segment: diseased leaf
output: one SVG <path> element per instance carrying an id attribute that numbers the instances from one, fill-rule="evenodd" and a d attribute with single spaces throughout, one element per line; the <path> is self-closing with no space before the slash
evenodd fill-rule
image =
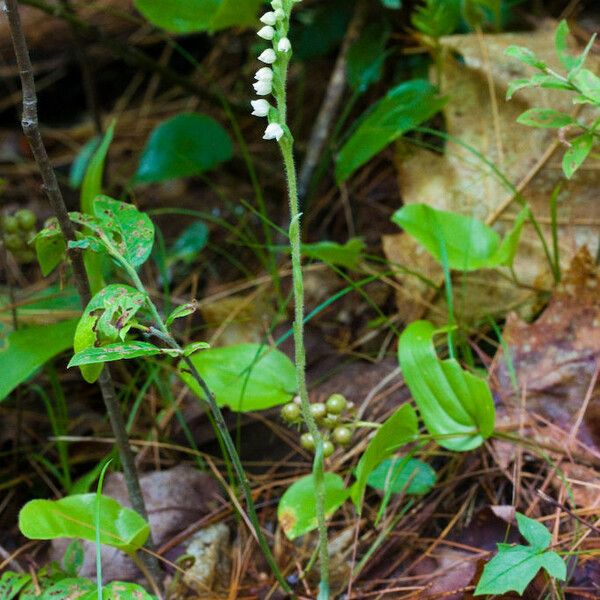
<path id="1" fill-rule="evenodd" d="M 96 530 L 95 522 L 96 510 L 96 493 L 72 495 L 58 500 L 31 500 L 19 512 L 19 527 L 23 536 L 34 539 L 78 538 L 95 542 Z M 110 497 L 101 496 L 100 507 L 100 543 L 117 548 L 130 554 L 142 547 L 148 538 L 150 530 L 145 520 L 134 511 L 123 506 Z"/>
<path id="2" fill-rule="evenodd" d="M 436 473 L 428 464 L 420 460 L 407 457 L 395 457 L 384 460 L 369 475 L 367 481 L 368 486 L 378 490 L 395 493 L 403 493 L 411 495 L 422 495 L 428 493 L 436 483 Z"/>
<path id="3" fill-rule="evenodd" d="M 207 349 L 192 355 L 191 360 L 214 394 L 219 406 L 227 406 L 237 412 L 247 412 L 261 410 L 289 402 L 296 392 L 296 377 L 294 365 L 286 355 L 276 349 L 258 344 L 238 344 L 226 347 Z M 203 393 L 182 362 L 182 378 L 199 397 L 203 397 Z"/>
<path id="4" fill-rule="evenodd" d="M 183 318 L 192 314 L 197 311 L 198 307 L 198 303 L 194 300 L 194 301 L 181 305 L 176 308 L 170 313 L 165 322 L 167 327 L 170 327 L 176 319 Z"/>
<path id="5" fill-rule="evenodd" d="M 44 229 L 38 232 L 34 239 L 37 258 L 43 275 L 48 276 L 65 258 L 67 246 L 61 231 L 55 218 Z"/>
<path id="6" fill-rule="evenodd" d="M 100 347 L 91 347 L 81 351 L 74 355 L 67 366 L 69 367 L 94 364 L 115 361 L 125 359 L 130 359 L 153 356 L 161 354 L 174 357 L 180 355 L 179 350 L 159 348 L 148 342 L 134 341 L 103 345 Z"/>
<path id="7" fill-rule="evenodd" d="M 278 506 L 278 520 L 286 536 L 290 541 L 317 528 L 316 505 L 316 487 L 314 477 L 311 473 L 295 482 L 283 493 Z M 349 490 L 345 487 L 343 478 L 334 473 L 324 473 L 325 501 L 325 510 L 326 516 L 331 516 L 345 501 L 349 495 Z"/>
<path id="8" fill-rule="evenodd" d="M 425 80 L 413 80 L 399 85 L 388 92 L 386 96 L 369 109 L 359 120 L 356 129 L 339 152 L 336 163 L 336 179 L 338 183 L 344 182 L 359 168 L 393 141 L 430 118 L 440 110 L 447 100 L 438 96 L 435 87 Z"/>
<path id="9" fill-rule="evenodd" d="M 381 426 L 370 441 L 357 466 L 355 473 L 356 480 L 351 489 L 351 496 L 356 508 L 357 512 L 361 512 L 365 488 L 370 475 L 377 466 L 385 459 L 392 455 L 402 446 L 414 440 L 418 433 L 418 427 L 417 416 L 413 408 L 408 404 L 404 404 L 391 416 Z"/>
<path id="10" fill-rule="evenodd" d="M 593 146 L 594 137 L 592 132 L 586 132 L 570 141 L 570 146 L 563 156 L 562 165 L 563 171 L 566 177 L 570 179 L 589 155 Z"/>
<path id="11" fill-rule="evenodd" d="M 97 596 L 96 589 L 96 585 L 88 579 L 80 577 L 70 577 L 61 580 L 45 590 L 39 598 L 39 600 L 79 600 L 86 597 L 91 592 Z"/>
<path id="12" fill-rule="evenodd" d="M 433 342 L 435 330 L 429 321 L 415 321 L 406 328 L 400 337 L 398 355 L 403 375 L 427 428 L 441 446 L 454 451 L 465 451 L 478 447 L 493 433 L 495 418 L 494 404 L 491 392 L 486 381 L 462 369 L 458 362 L 453 359 L 440 360 L 437 356 Z"/>
<path id="13" fill-rule="evenodd" d="M 18 385 L 23 383 L 48 361 L 59 354 L 70 348 L 77 323 L 76 319 L 39 326 L 22 328 L 12 332 L 7 336 L 5 346 L 0 352 L 0 363 L 2 367 L 0 378 L 0 401 L 6 398 Z"/>
<path id="14" fill-rule="evenodd" d="M 12 600 L 17 598 L 20 592 L 27 584 L 31 579 L 31 575 L 24 573 L 17 573 L 9 571 L 5 571 L 0 578 L 0 600 Z"/>
<path id="15" fill-rule="evenodd" d="M 542 128 L 560 128 L 577 122 L 569 115 L 550 108 L 531 108 L 523 113 L 518 117 L 517 122 L 523 125 Z"/>
<path id="16" fill-rule="evenodd" d="M 135 183 L 153 183 L 201 174 L 232 158 L 233 148 L 229 135 L 221 125 L 207 115 L 192 113 L 182 113 L 159 124 L 152 132 L 140 159 L 140 164 L 135 177 Z"/>

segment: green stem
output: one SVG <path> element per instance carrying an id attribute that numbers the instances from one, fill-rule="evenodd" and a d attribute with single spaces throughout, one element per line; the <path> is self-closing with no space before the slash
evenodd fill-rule
<path id="1" fill-rule="evenodd" d="M 325 497 L 324 474 L 323 440 L 310 409 L 305 373 L 306 357 L 304 342 L 304 290 L 301 260 L 301 232 L 296 169 L 293 156 L 293 139 L 288 132 L 280 141 L 280 145 L 287 179 L 290 211 L 290 223 L 289 234 L 291 249 L 293 287 L 295 304 L 294 335 L 296 376 L 303 418 L 310 433 L 315 441 L 316 451 L 313 466 L 316 494 L 316 511 L 319 539 L 320 573 L 321 578 L 319 600 L 326 600 L 329 596 L 329 557 L 327 527 L 325 516 Z"/>

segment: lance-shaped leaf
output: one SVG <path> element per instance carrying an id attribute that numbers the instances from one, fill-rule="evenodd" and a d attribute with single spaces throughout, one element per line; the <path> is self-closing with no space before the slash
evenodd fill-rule
<path id="1" fill-rule="evenodd" d="M 148 357 L 162 354 L 174 357 L 182 354 L 177 350 L 160 348 L 148 342 L 134 341 L 110 344 L 99 347 L 94 347 L 88 348 L 74 355 L 70 361 L 68 367 L 96 364 L 126 359 L 131 359 L 143 357 Z"/>
<path id="2" fill-rule="evenodd" d="M 97 497 L 95 493 L 68 496 L 59 500 L 33 500 L 24 505 L 19 514 L 19 527 L 23 535 L 31 539 L 41 539 L 48 540 L 60 538 L 78 538 L 95 542 L 96 526 Z M 123 506 L 113 498 L 102 496 L 99 504 L 100 518 L 100 542 L 128 553 L 133 553 L 142 547 L 148 538 L 150 530 L 146 521 L 136 512 Z"/>
<path id="3" fill-rule="evenodd" d="M 361 512 L 365 489 L 370 475 L 379 464 L 394 453 L 402 446 L 414 440 L 418 433 L 418 424 L 416 412 L 410 404 L 404 404 L 391 416 L 385 422 L 377 431 L 369 443 L 359 462 L 355 472 L 356 481 L 351 488 L 351 496 L 358 512 Z"/>
<path id="4" fill-rule="evenodd" d="M 399 360 L 403 375 L 427 428 L 441 446 L 454 451 L 466 451 L 477 447 L 493 433 L 495 416 L 492 394 L 486 381 L 462 369 L 459 363 L 453 359 L 439 360 L 433 342 L 435 330 L 429 321 L 417 321 L 410 324 L 401 335 L 399 345 Z"/>
<path id="5" fill-rule="evenodd" d="M 316 486 L 313 473 L 294 482 L 283 494 L 278 505 L 278 519 L 281 526 L 288 539 L 292 540 L 312 530 L 317 527 L 316 504 Z M 345 487 L 343 478 L 334 473 L 324 473 L 325 503 L 325 514 L 330 517 L 345 501 L 349 495 L 349 490 Z"/>

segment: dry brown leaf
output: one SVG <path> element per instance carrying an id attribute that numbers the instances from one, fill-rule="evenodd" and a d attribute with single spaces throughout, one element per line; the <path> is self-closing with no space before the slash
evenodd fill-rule
<path id="1" fill-rule="evenodd" d="M 550 22 L 538 31 L 512 34 L 450 36 L 441 41 L 447 51 L 443 63 L 441 88 L 450 99 L 444 110 L 447 134 L 473 149 L 495 165 L 512 184 L 517 185 L 526 178 L 556 137 L 556 131 L 528 127 L 515 123 L 520 113 L 533 106 L 550 107 L 567 112 L 574 111 L 569 94 L 552 90 L 524 90 L 517 93 L 511 102 L 504 101 L 506 90 L 512 80 L 532 74 L 530 68 L 505 56 L 504 51 L 511 44 L 526 46 L 559 70 L 553 40 L 556 23 Z M 450 210 L 486 221 L 492 218 L 511 194 L 504 183 L 476 156 L 463 145 L 449 140 L 442 155 L 400 141 L 397 153 L 400 191 L 404 203 L 424 203 L 439 209 Z M 597 193 L 600 186 L 600 172 L 588 164 L 581 169 L 571 181 L 565 182 L 559 159 L 563 151 L 559 149 L 524 189 L 523 195 L 544 227 L 545 238 L 550 241 L 549 216 L 549 198 L 556 184 L 564 182 L 559 198 L 559 234 L 562 266 L 566 266 L 579 247 L 586 244 L 595 250 L 598 242 L 600 215 Z M 552 282 L 551 272 L 540 242 L 530 225 L 526 225 L 514 266 L 521 286 L 488 271 L 459 276 L 456 285 L 456 310 L 459 320 L 470 323 L 512 307 L 528 317 L 536 307 L 536 290 L 548 289 Z M 383 236 L 383 248 L 389 260 L 411 268 L 438 282 L 442 281 L 441 268 L 406 235 Z M 414 277 L 399 276 L 406 293 L 398 295 L 398 307 L 404 319 L 409 321 L 429 313 L 422 308 L 430 289 Z M 509 229 L 519 206 L 515 205 L 499 218 L 496 227 L 501 234 Z M 443 320 L 446 310 L 441 298 L 429 316 L 434 321 Z M 591 57 L 589 67 L 593 71 L 598 65 L 598 59 Z M 490 93 L 488 73 L 494 89 L 494 102 Z M 459 54 L 463 62 L 454 57 Z"/>

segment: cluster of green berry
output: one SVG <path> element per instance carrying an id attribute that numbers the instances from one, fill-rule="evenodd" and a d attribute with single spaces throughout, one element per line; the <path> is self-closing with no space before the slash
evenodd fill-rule
<path id="1" fill-rule="evenodd" d="M 346 447 L 351 443 L 353 434 L 352 425 L 348 423 L 349 412 L 352 408 L 352 403 L 348 402 L 342 394 L 332 394 L 325 403 L 320 402 L 311 404 L 310 410 L 324 438 L 323 449 L 325 457 L 331 456 L 336 447 Z M 300 425 L 302 421 L 301 408 L 295 400 L 282 407 L 281 414 L 282 419 L 289 425 Z M 301 434 L 300 441 L 302 447 L 310 452 L 315 452 L 315 440 L 309 432 Z"/>
<path id="2" fill-rule="evenodd" d="M 13 214 L 0 216 L 0 229 L 3 235 L 3 239 L 6 249 L 10 251 L 17 260 L 22 263 L 28 263 L 34 261 L 36 257 L 34 250 L 30 245 L 36 234 L 36 217 L 33 211 L 26 209 L 20 209 Z"/>

